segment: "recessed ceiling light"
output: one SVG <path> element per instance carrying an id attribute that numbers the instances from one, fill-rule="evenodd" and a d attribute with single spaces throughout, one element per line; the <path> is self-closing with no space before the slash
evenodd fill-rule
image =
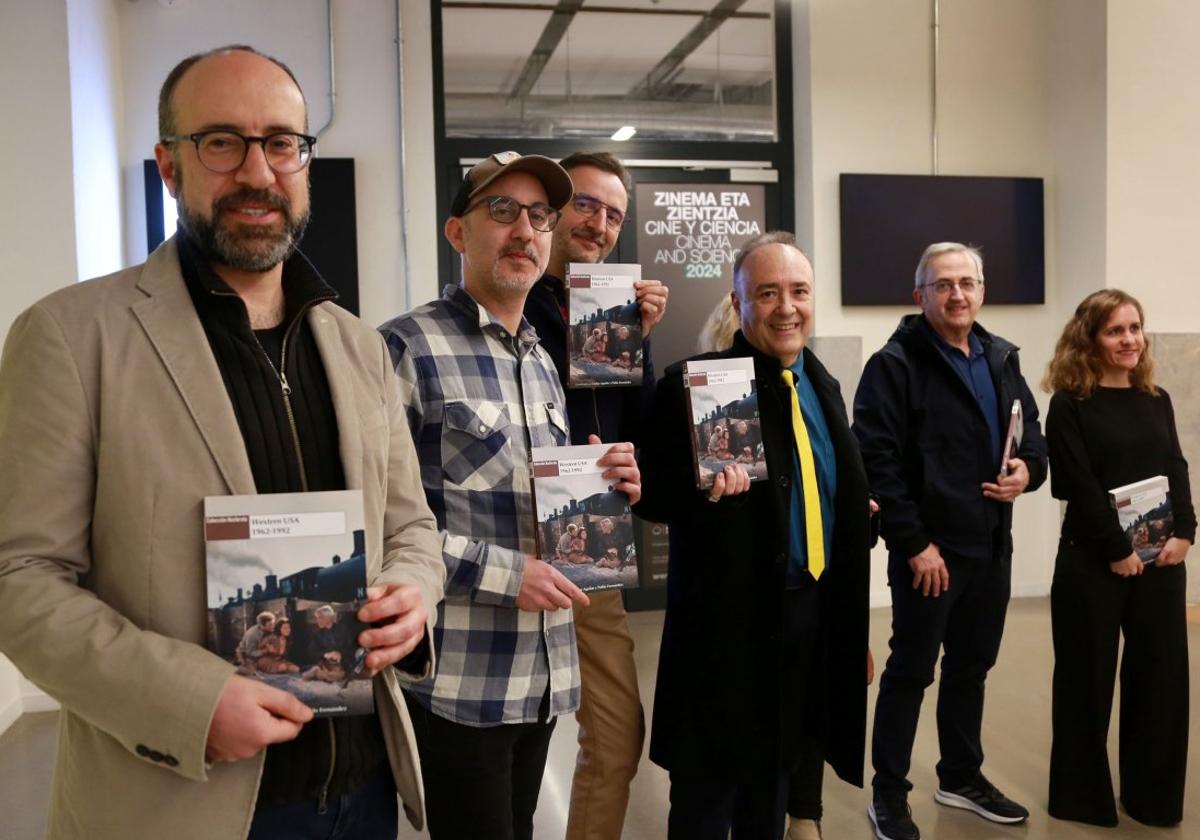
<path id="1" fill-rule="evenodd" d="M 625 141 L 633 137 L 636 132 L 636 127 L 629 125 L 621 127 L 611 135 L 611 140 L 616 141 Z"/>

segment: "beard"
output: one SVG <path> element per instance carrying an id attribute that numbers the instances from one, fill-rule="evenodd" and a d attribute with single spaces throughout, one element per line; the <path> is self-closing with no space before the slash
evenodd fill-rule
<path id="1" fill-rule="evenodd" d="M 565 250 L 568 258 L 566 262 L 593 263 L 602 263 L 611 251 L 615 242 L 609 243 L 604 235 L 598 236 L 586 226 L 578 226 L 565 233 Z M 580 236 L 595 244 L 598 252 L 589 251 L 574 239 L 576 235 Z"/>
<path id="2" fill-rule="evenodd" d="M 507 292 L 527 292 L 541 276 L 544 270 L 544 266 L 535 249 L 531 245 L 523 247 L 517 246 L 504 249 L 492 269 L 492 279 L 495 288 Z M 531 261 L 528 277 L 517 274 L 501 267 L 501 262 L 505 256 L 514 253 L 526 254 Z"/>
<path id="3" fill-rule="evenodd" d="M 245 188 L 213 200 L 208 218 L 194 211 L 184 202 L 182 184 L 180 180 L 177 201 L 180 222 L 201 252 L 210 260 L 238 270 L 261 273 L 273 269 L 293 254 L 310 220 L 309 210 L 299 217 L 293 215 L 291 203 L 286 197 L 263 190 Z M 221 222 L 222 212 L 247 200 L 280 212 L 283 218 L 282 227 Z"/>

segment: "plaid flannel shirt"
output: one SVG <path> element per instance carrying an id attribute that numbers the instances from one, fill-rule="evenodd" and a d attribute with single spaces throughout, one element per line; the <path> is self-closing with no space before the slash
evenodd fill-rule
<path id="1" fill-rule="evenodd" d="M 550 716 L 573 712 L 580 702 L 580 680 L 572 611 L 530 612 L 516 608 L 526 556 L 537 554 L 531 482 L 530 447 L 564 445 L 569 441 L 564 395 L 555 367 L 531 326 L 524 319 L 515 338 L 460 286 L 447 286 L 439 299 L 381 325 L 397 373 L 419 459 L 424 490 L 441 532 L 443 558 L 447 568 L 446 596 L 438 608 L 434 639 L 438 665 L 433 678 L 405 687 L 417 701 L 441 717 L 466 725 L 485 726 L 536 721 L 548 684 Z"/>

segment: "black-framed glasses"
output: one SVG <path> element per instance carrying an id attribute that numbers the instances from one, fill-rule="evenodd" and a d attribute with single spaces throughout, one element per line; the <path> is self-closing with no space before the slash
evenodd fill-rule
<path id="1" fill-rule="evenodd" d="M 968 278 L 957 282 L 945 280 L 942 280 L 920 284 L 926 288 L 932 288 L 938 296 L 948 296 L 952 293 L 953 289 L 957 288 L 965 295 L 970 295 L 982 288 L 984 284 L 983 280 L 977 280 Z"/>
<path id="2" fill-rule="evenodd" d="M 576 193 L 572 199 L 572 205 L 575 211 L 586 218 L 591 218 L 603 208 L 605 215 L 605 222 L 608 228 L 616 230 L 623 226 L 628 220 L 626 214 L 618 208 L 606 204 L 597 198 L 584 193 Z"/>
<path id="3" fill-rule="evenodd" d="M 543 203 L 524 204 L 509 196 L 486 196 L 470 204 L 463 212 L 463 216 L 482 204 L 486 204 L 489 214 L 493 220 L 505 224 L 515 224 L 523 209 L 527 212 L 530 225 L 537 231 L 546 232 L 552 231 L 561 217 L 561 211 Z"/>
<path id="4" fill-rule="evenodd" d="M 267 165 L 278 174 L 293 174 L 308 166 L 315 149 L 316 137 L 292 132 L 277 132 L 264 136 L 246 136 L 234 131 L 218 129 L 160 138 L 164 144 L 188 141 L 194 143 L 200 163 L 212 172 L 227 173 L 237 170 L 244 164 L 251 142 L 261 145 Z"/>

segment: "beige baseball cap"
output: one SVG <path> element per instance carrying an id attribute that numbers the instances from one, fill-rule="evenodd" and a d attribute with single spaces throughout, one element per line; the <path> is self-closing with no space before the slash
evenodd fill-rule
<path id="1" fill-rule="evenodd" d="M 556 162 L 550 158 L 539 155 L 523 155 L 514 151 L 506 151 L 493 154 L 476 164 L 468 171 L 451 207 L 451 215 L 462 216 L 472 199 L 482 194 L 489 185 L 502 176 L 515 172 L 525 172 L 540 180 L 546 192 L 548 203 L 556 209 L 561 209 L 573 197 L 574 189 L 569 174 Z"/>

